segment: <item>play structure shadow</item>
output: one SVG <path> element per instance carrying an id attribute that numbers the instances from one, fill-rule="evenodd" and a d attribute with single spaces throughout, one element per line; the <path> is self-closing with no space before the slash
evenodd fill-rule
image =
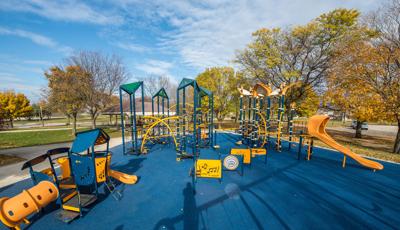
<path id="1" fill-rule="evenodd" d="M 131 159 L 124 164 L 119 164 L 110 166 L 115 170 L 118 171 L 122 171 L 125 173 L 129 174 L 133 174 L 139 170 L 142 166 L 142 162 L 147 159 L 145 158 L 133 158 L 135 159 Z M 120 181 L 116 180 L 114 180 L 114 184 L 118 187 L 118 189 L 122 196 L 121 199 L 123 198 L 123 193 L 125 189 L 125 184 Z M 107 196 L 110 195 L 110 191 L 109 191 L 106 189 L 104 189 L 104 192 Z M 140 176 L 138 176 L 138 180 L 136 183 L 140 181 Z"/>
<path id="2" fill-rule="evenodd" d="M 196 205 L 195 193 L 192 184 L 188 182 L 182 192 L 184 199 L 183 210 L 183 214 L 172 218 L 165 218 L 158 221 L 153 230 L 164 229 L 175 229 L 175 224 L 179 222 L 183 221 L 184 229 L 198 230 L 199 213 L 200 209 Z"/>
<path id="3" fill-rule="evenodd" d="M 199 206 L 196 205 L 195 193 L 193 192 L 193 188 L 191 183 L 187 183 L 185 188 L 183 189 L 184 201 L 184 206 L 183 213 L 177 216 L 170 218 L 169 217 L 159 220 L 153 229 L 155 230 L 162 229 L 176 229 L 175 225 L 183 220 L 184 229 L 199 229 L 199 220 L 203 220 L 202 219 L 202 212 L 214 206 L 222 203 L 225 201 L 230 199 L 229 195 L 225 194 L 203 204 Z M 238 191 L 241 191 L 241 193 L 249 191 L 253 187 L 258 185 L 278 175 L 282 174 L 286 171 L 297 166 L 301 162 L 295 162 L 283 168 L 274 171 L 265 176 L 244 185 L 239 185 Z M 242 202 L 246 208 L 256 226 L 261 227 L 262 230 L 262 226 L 260 222 L 256 217 L 253 211 L 241 194 L 238 194 Z M 208 227 L 204 221 L 202 221 L 203 228 L 207 229 Z M 273 212 L 275 216 L 279 219 L 284 220 L 275 212 Z"/>

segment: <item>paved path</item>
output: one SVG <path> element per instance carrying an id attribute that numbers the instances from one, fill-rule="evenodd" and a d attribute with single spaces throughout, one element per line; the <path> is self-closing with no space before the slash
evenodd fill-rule
<path id="1" fill-rule="evenodd" d="M 397 126 L 377 125 L 369 125 L 368 130 L 362 130 L 362 133 L 371 136 L 391 136 L 395 137 L 397 133 Z M 355 129 L 353 129 L 350 127 L 327 127 L 327 129 L 328 129 L 353 133 L 355 134 Z"/>
<path id="2" fill-rule="evenodd" d="M 71 147 L 71 142 L 66 143 L 62 143 L 45 145 L 41 145 L 29 147 L 24 147 L 0 150 L 0 154 L 15 156 L 26 159 L 28 160 L 45 153 L 48 149 L 63 147 Z M 21 171 L 21 168 L 24 162 L 16 163 L 0 167 L 0 188 L 14 183 L 24 179 L 29 178 L 29 174 L 28 170 Z M 112 138 L 110 141 L 110 148 L 121 144 L 121 138 Z M 49 166 L 48 162 L 43 162 L 35 167 L 35 169 L 40 170 L 47 168 Z"/>

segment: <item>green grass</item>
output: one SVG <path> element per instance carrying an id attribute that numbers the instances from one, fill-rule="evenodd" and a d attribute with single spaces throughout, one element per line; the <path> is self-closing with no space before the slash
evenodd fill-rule
<path id="1" fill-rule="evenodd" d="M 52 118 L 48 120 L 44 120 L 44 122 L 46 125 L 56 123 L 62 123 L 66 124 L 68 121 L 68 119 L 64 117 L 59 117 L 55 118 Z M 16 120 L 15 119 L 14 124 L 21 125 L 25 125 L 30 124 L 28 125 L 36 124 L 40 125 L 41 123 L 41 121 L 36 119 L 32 120 Z M 97 118 L 96 123 L 108 123 L 109 121 L 109 116 L 105 115 L 101 115 Z M 82 116 L 78 116 L 77 122 L 91 122 L 91 120 L 90 116 L 84 115 L 80 115 Z M 115 122 L 115 117 L 113 116 L 111 120 L 113 121 L 111 122 Z M 69 121 L 72 122 L 72 121 L 73 120 Z"/>
<path id="2" fill-rule="evenodd" d="M 74 137 L 71 133 L 71 130 L 53 130 L 51 131 L 42 131 L 22 132 L 4 133 L 0 133 L 0 149 L 31 146 L 58 143 L 73 141 Z M 111 137 L 117 137 L 121 135 L 120 132 L 112 128 L 103 128 Z M 86 130 L 90 128 L 85 128 L 77 130 L 80 131 Z"/>

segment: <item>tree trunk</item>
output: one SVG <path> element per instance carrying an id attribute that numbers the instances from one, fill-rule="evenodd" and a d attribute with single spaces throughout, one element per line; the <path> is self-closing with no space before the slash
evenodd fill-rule
<path id="1" fill-rule="evenodd" d="M 356 126 L 356 131 L 355 138 L 362 138 L 362 122 L 358 120 L 357 119 Z"/>
<path id="2" fill-rule="evenodd" d="M 13 128 L 14 127 L 13 123 L 13 119 L 11 117 L 10 120 L 10 127 Z"/>
<path id="3" fill-rule="evenodd" d="M 72 134 L 74 136 L 75 136 L 77 129 L 77 114 L 73 114 L 72 117 L 73 121 Z"/>
<path id="4" fill-rule="evenodd" d="M 98 116 L 97 117 L 97 112 L 90 112 L 91 119 L 92 125 L 92 129 L 95 129 L 96 127 L 96 120 Z"/>
<path id="5" fill-rule="evenodd" d="M 221 123 L 222 123 L 224 119 L 222 117 L 218 117 L 217 119 L 218 123 L 218 129 L 221 129 L 221 125 L 222 127 Z"/>
<path id="6" fill-rule="evenodd" d="M 400 154 L 400 119 L 398 119 L 398 129 L 395 141 L 393 152 L 394 153 Z"/>
<path id="7" fill-rule="evenodd" d="M 40 114 L 39 115 L 42 126 L 43 128 L 44 126 L 43 111 L 41 106 L 39 107 L 40 109 Z"/>
<path id="8" fill-rule="evenodd" d="M 70 124 L 70 117 L 71 119 L 70 115 L 67 115 L 67 124 L 65 125 L 69 126 Z"/>

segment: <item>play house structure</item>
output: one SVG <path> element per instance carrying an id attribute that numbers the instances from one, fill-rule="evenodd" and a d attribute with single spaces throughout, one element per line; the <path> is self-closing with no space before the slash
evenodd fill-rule
<path id="1" fill-rule="evenodd" d="M 100 186 L 104 186 L 117 201 L 122 195 L 116 187 L 115 180 L 127 184 L 135 184 L 138 178 L 134 175 L 130 175 L 110 169 L 111 159 L 111 153 L 109 150 L 109 143 L 110 137 L 101 129 L 95 129 L 77 133 L 71 148 L 63 148 L 51 149 L 44 154 L 28 161 L 23 164 L 22 170 L 29 169 L 30 174 L 35 187 L 26 191 L 37 191 L 37 185 L 42 190 L 48 191 L 39 195 L 43 200 L 39 207 L 32 210 L 38 210 L 54 200 L 61 206 L 61 210 L 56 214 L 57 218 L 65 222 L 69 222 L 86 212 L 91 204 L 95 203 L 98 197 Z M 5 223 L 9 223 L 20 224 L 22 219 L 20 217 L 33 212 L 29 210 L 25 210 L 21 213 L 19 208 L 12 212 L 21 219 L 20 220 L 5 217 Z M 35 171 L 34 166 L 47 161 L 50 167 L 40 171 Z M 18 199 L 29 204 L 29 196 L 24 196 L 20 195 Z M 104 146 L 102 151 L 96 150 L 96 146 Z M 60 166 L 60 171 L 56 170 L 56 166 Z"/>

